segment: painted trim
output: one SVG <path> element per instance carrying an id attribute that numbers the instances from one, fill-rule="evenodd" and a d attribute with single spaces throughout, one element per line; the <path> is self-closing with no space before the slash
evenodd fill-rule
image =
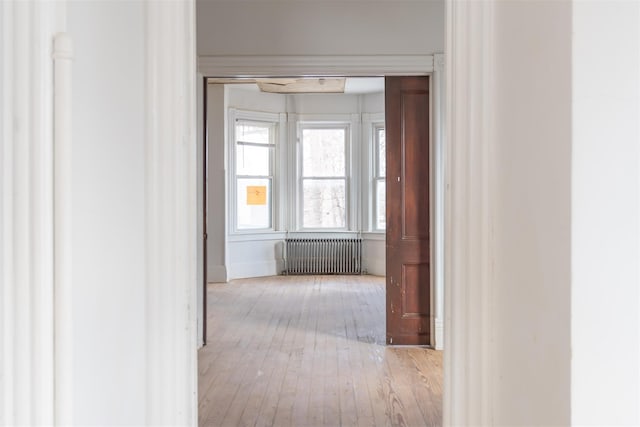
<path id="1" fill-rule="evenodd" d="M 434 59 L 434 69 L 431 82 L 432 89 L 431 93 L 432 111 L 432 138 L 433 142 L 430 155 L 431 155 L 432 175 L 431 192 L 433 210 L 431 217 L 432 237 L 431 241 L 433 257 L 432 268 L 432 279 L 435 284 L 433 288 L 433 311 L 435 318 L 432 331 L 433 345 L 436 350 L 444 350 L 443 326 L 444 322 L 444 289 L 445 285 L 444 270 L 444 228 L 445 206 L 445 180 L 444 176 L 446 167 L 444 154 L 446 143 L 444 134 L 445 116 L 444 93 L 445 89 L 444 85 L 445 59 L 444 54 L 435 54 Z"/>
<path id="2" fill-rule="evenodd" d="M 433 55 L 367 55 L 311 56 L 297 55 L 275 56 L 221 56 L 199 56 L 198 61 L 198 69 L 203 75 L 211 77 L 258 77 L 281 76 L 358 76 L 423 75 L 433 71 Z"/>
<path id="3" fill-rule="evenodd" d="M 491 159 L 495 158 L 491 144 L 493 132 L 490 113 L 492 109 L 493 22 L 494 2 L 462 2 L 450 0 L 446 2 L 445 22 L 446 34 L 445 78 L 447 107 L 445 111 L 447 145 L 445 147 L 446 169 L 445 196 L 445 312 L 444 345 L 444 425 L 491 425 L 493 421 L 491 383 L 492 374 L 491 345 L 491 266 L 492 262 L 491 241 Z"/>
<path id="4" fill-rule="evenodd" d="M 443 350 L 444 344 L 444 322 L 442 319 L 438 319 L 436 318 L 434 322 L 434 326 L 435 342 L 440 344 L 440 348 L 439 349 L 436 345 L 436 350 Z"/>
<path id="5" fill-rule="evenodd" d="M 2 80 L 0 158 L 0 371 L 0 425 L 55 425 L 54 304 L 54 231 L 53 68 L 51 53 L 53 36 L 58 27 L 58 12 L 64 9 L 64 2 L 0 2 L 1 33 L 0 62 Z"/>
<path id="6" fill-rule="evenodd" d="M 227 241 L 232 243 L 233 242 L 256 241 L 284 240 L 286 236 L 286 232 L 281 232 L 275 231 L 277 232 L 251 233 L 241 233 L 231 234 L 227 237 Z"/>
<path id="7" fill-rule="evenodd" d="M 197 229 L 196 100 L 195 0 L 185 0 L 177 2 L 145 2 L 146 38 L 145 162 L 146 282 L 146 305 L 145 309 L 147 337 L 146 368 L 146 424 L 151 425 L 197 425 L 197 285 Z"/>
<path id="8" fill-rule="evenodd" d="M 280 183 L 282 174 L 280 168 L 279 156 L 281 150 L 286 149 L 281 145 L 280 132 L 282 114 L 239 109 L 231 107 L 227 109 L 226 138 L 224 142 L 227 154 L 226 182 L 227 186 L 226 193 L 230 202 L 226 206 L 229 227 L 227 231 L 227 241 L 232 241 L 235 236 L 275 233 L 279 231 L 278 227 L 281 222 L 280 213 L 281 185 Z M 238 216 L 237 207 L 238 201 L 237 186 L 238 178 L 236 174 L 236 127 L 238 119 L 249 122 L 263 123 L 270 126 L 271 139 L 273 146 L 270 162 L 271 174 L 271 224 L 270 228 L 254 229 L 238 229 Z"/>
<path id="9" fill-rule="evenodd" d="M 64 425 L 71 424 L 73 419 L 73 373 L 74 367 L 73 314 L 73 305 L 72 218 L 72 155 L 73 151 L 72 136 L 72 73 L 73 45 L 70 35 L 66 33 L 59 33 L 55 36 L 53 53 L 54 65 L 54 129 L 55 171 L 54 184 L 55 264 L 54 271 L 55 293 L 55 416 L 56 425 Z"/>
<path id="10" fill-rule="evenodd" d="M 334 231 L 336 230 L 319 231 L 298 231 L 286 233 L 288 238 L 294 238 L 317 239 L 324 239 L 357 238 L 362 234 L 357 231 Z"/>
<path id="11" fill-rule="evenodd" d="M 376 206 L 377 200 L 375 179 L 376 181 L 377 160 L 378 150 L 376 136 L 376 129 L 385 127 L 385 117 L 384 113 L 362 113 L 361 140 L 361 170 L 360 175 L 362 182 L 366 183 L 367 192 L 361 191 L 361 213 L 362 229 L 372 234 L 379 234 L 386 235 L 386 231 L 381 229 L 376 229 Z"/>

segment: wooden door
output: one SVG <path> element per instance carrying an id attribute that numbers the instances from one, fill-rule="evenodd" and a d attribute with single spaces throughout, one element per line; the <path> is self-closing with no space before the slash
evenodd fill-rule
<path id="1" fill-rule="evenodd" d="M 431 343 L 430 336 L 430 165 L 429 151 L 430 141 L 429 116 L 429 76 L 413 77 L 387 77 L 385 83 L 386 149 L 386 210 L 387 222 L 386 245 L 386 298 L 387 344 L 400 345 L 427 345 Z"/>

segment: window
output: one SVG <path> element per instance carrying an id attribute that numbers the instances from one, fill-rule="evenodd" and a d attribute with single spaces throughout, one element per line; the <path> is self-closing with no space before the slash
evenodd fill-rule
<path id="1" fill-rule="evenodd" d="M 348 228 L 348 185 L 349 167 L 347 154 L 349 126 L 345 124 L 302 124 L 300 135 L 301 156 L 300 175 L 301 212 L 300 216 L 302 228 L 311 229 L 343 229 Z"/>
<path id="2" fill-rule="evenodd" d="M 235 135 L 234 154 L 235 185 L 234 186 L 236 203 L 235 218 L 235 227 L 236 231 L 257 230 L 268 230 L 273 229 L 273 199 L 274 177 L 275 123 L 264 122 L 236 119 L 234 130 Z"/>
<path id="3" fill-rule="evenodd" d="M 373 127 L 374 156 L 373 191 L 373 215 L 374 213 L 373 224 L 375 230 L 386 230 L 386 185 L 385 181 L 386 171 L 386 152 L 385 148 L 386 137 L 384 125 L 379 124 Z"/>

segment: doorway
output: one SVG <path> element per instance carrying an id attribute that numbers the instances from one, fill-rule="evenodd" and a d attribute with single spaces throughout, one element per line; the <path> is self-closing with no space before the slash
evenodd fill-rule
<path id="1" fill-rule="evenodd" d="M 420 221 L 415 226 L 422 229 L 421 236 L 427 237 L 425 247 L 420 251 L 423 259 L 418 270 L 415 264 L 398 272 L 395 279 L 401 293 L 412 292 L 421 298 L 421 308 L 418 314 L 402 314 L 403 319 L 410 317 L 423 319 L 418 322 L 423 338 L 419 343 L 441 349 L 442 343 L 442 204 L 438 202 L 442 197 L 441 139 L 438 132 L 439 126 L 435 125 L 441 115 L 438 108 L 432 109 L 431 103 L 439 101 L 438 90 L 432 90 L 432 97 L 429 92 L 437 81 L 437 73 L 433 73 L 432 79 L 424 78 L 425 94 L 421 116 L 430 118 L 418 120 L 423 126 L 424 140 L 422 144 L 427 148 L 422 154 L 425 158 L 415 163 L 423 173 L 416 178 L 415 186 L 420 186 L 420 191 L 409 194 L 414 205 L 418 201 L 423 205 L 416 207 L 424 214 L 414 214 L 412 218 Z M 296 187 L 297 177 L 293 176 L 300 170 L 298 165 L 292 169 L 279 171 L 283 178 L 289 175 L 289 182 L 282 178 L 277 186 L 271 189 L 272 180 L 269 176 L 257 177 L 269 185 L 267 193 L 275 193 L 276 207 L 270 210 L 273 222 L 268 225 L 266 230 L 259 230 L 259 238 L 253 240 L 251 233 L 240 232 L 229 237 L 231 243 L 227 242 L 229 227 L 233 229 L 230 234 L 238 231 L 233 212 L 228 212 L 225 208 L 215 214 L 218 231 L 205 233 L 210 238 L 214 235 L 215 247 L 209 247 L 217 258 L 215 263 L 209 263 L 210 281 L 225 281 L 229 278 L 238 278 L 281 274 L 284 256 L 273 258 L 274 253 L 283 251 L 272 247 L 278 239 L 282 241 L 278 245 L 282 246 L 291 229 L 304 231 L 325 231 L 301 229 L 299 212 L 301 208 L 300 193 L 300 188 Z M 364 230 L 364 252 L 378 252 L 378 258 L 365 259 L 364 270 L 377 274 L 384 274 L 384 246 L 380 241 L 385 237 L 378 232 L 385 230 L 376 229 L 380 223 L 380 210 L 376 205 L 384 196 L 384 185 L 381 198 L 379 188 L 375 185 L 380 183 L 380 177 L 377 171 L 376 150 L 373 139 L 376 132 L 384 131 L 384 115 L 367 112 L 362 115 L 362 128 L 360 128 L 360 117 L 351 125 L 359 130 L 352 133 L 362 140 L 363 148 L 356 150 L 352 147 L 358 145 L 360 141 L 352 141 L 353 145 L 347 151 L 347 157 L 351 156 L 356 158 L 354 169 L 347 192 L 352 193 L 339 203 L 351 205 L 347 216 L 349 220 L 348 226 L 341 230 L 329 230 L 336 232 L 332 237 L 350 236 L 355 237 L 361 235 L 360 231 Z M 224 185 L 225 179 L 236 179 L 225 176 L 227 166 L 233 170 L 236 161 L 230 160 L 225 164 L 226 152 L 221 150 L 217 153 L 210 154 L 211 160 L 217 164 L 209 173 L 218 187 L 209 203 L 219 210 L 224 203 L 236 205 L 241 199 L 235 193 L 235 185 Z M 328 120 L 349 119 L 349 114 L 331 116 L 325 112 L 324 114 L 289 115 L 288 119 L 281 117 L 287 114 L 276 113 L 275 118 L 269 119 L 267 114 L 261 112 L 255 120 L 273 120 L 273 124 L 280 127 L 280 139 L 296 127 L 296 120 L 320 119 L 323 126 L 327 126 Z M 237 118 L 254 119 L 250 114 L 241 112 L 236 108 L 227 109 L 223 102 L 217 101 L 217 112 L 212 115 L 216 123 L 211 125 L 220 128 L 232 128 L 236 120 L 225 117 L 230 114 Z M 285 164 L 289 162 L 296 165 L 297 151 L 280 150 L 275 156 L 275 163 Z M 433 289 L 425 292 L 430 287 L 422 285 L 418 295 L 416 286 L 403 286 L 401 278 L 419 276 L 418 282 L 429 282 L 434 284 Z M 214 142 L 228 151 L 235 152 L 232 148 L 226 147 L 225 132 L 218 132 L 218 137 L 209 133 L 208 138 L 219 138 Z M 247 267 L 237 264 L 238 256 L 233 253 L 240 253 L 242 257 L 247 256 L 251 259 L 249 271 L 238 271 Z M 269 99 L 255 109 L 264 110 L 271 107 L 265 106 L 274 99 Z M 404 236 L 397 242 L 416 241 L 415 237 Z M 224 99 L 224 89 L 217 88 L 218 98 Z M 305 113 L 314 109 L 307 103 L 303 107 Z M 221 79 L 225 82 L 234 81 L 235 87 L 244 85 L 237 85 L 237 79 Z M 240 97 L 246 101 L 249 91 Z M 358 159 L 363 153 L 365 158 L 360 163 Z M 431 163 L 431 170 L 422 166 Z M 428 139 L 434 139 L 433 145 L 428 143 Z M 356 193 L 363 193 L 367 196 L 361 197 Z M 414 196 L 422 195 L 420 201 Z M 276 108 L 284 109 L 284 101 L 281 106 Z M 266 259 L 255 259 L 265 255 Z M 384 112 L 384 104 L 379 108 Z M 284 207 L 288 202 L 292 207 Z M 267 215 L 264 221 L 270 221 Z M 231 198 L 226 200 L 224 194 Z M 405 306 L 398 302 L 400 308 Z M 307 125 L 313 122 L 305 121 Z M 402 194 L 407 194 L 404 188 Z"/>
<path id="2" fill-rule="evenodd" d="M 430 227 L 431 227 L 431 220 L 429 220 L 427 221 L 429 225 L 427 226 Z M 430 325 L 429 328 L 433 328 L 434 327 Z M 230 415 L 228 416 L 233 417 L 233 415 Z M 235 391 L 240 392 L 238 390 Z M 431 103 L 433 101 L 432 99 Z M 236 282 L 235 282 L 233 283 L 238 283 Z M 428 321 L 427 325 L 429 323 Z M 429 320 L 431 320 L 430 318 Z M 211 415 L 210 413 L 209 415 Z M 433 82 L 432 81 L 432 83 L 433 83 Z M 432 119 L 433 121 L 433 118 Z M 429 185 L 429 184 L 428 183 L 428 185 Z M 430 274 L 431 274 L 431 273 L 430 272 Z M 245 284 L 246 284 L 246 283 L 245 282 Z M 247 284 L 247 286 L 248 286 L 248 285 Z M 433 301 L 433 300 L 432 299 L 432 301 Z M 434 314 L 435 314 L 435 313 L 434 312 Z M 432 334 L 432 336 L 433 336 L 433 335 Z M 440 364 L 440 366 L 441 366 L 441 365 Z M 234 409 L 234 411 L 235 411 L 235 410 Z M 233 412 L 233 411 L 232 410 L 232 412 Z M 312 410 L 312 412 L 313 412 L 313 411 Z M 237 415 L 237 414 L 236 413 L 236 415 Z M 226 416 L 226 415 L 225 414 L 225 416 Z"/>

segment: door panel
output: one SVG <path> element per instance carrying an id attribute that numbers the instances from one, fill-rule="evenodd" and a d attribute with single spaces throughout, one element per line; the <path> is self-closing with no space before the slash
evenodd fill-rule
<path id="1" fill-rule="evenodd" d="M 430 142 L 429 115 L 429 78 L 425 76 L 415 77 L 387 77 L 385 84 L 386 148 L 386 188 L 387 236 L 386 241 L 387 285 L 387 344 L 402 345 L 430 345 L 430 244 L 429 240 L 430 226 L 430 178 L 429 146 Z"/>

